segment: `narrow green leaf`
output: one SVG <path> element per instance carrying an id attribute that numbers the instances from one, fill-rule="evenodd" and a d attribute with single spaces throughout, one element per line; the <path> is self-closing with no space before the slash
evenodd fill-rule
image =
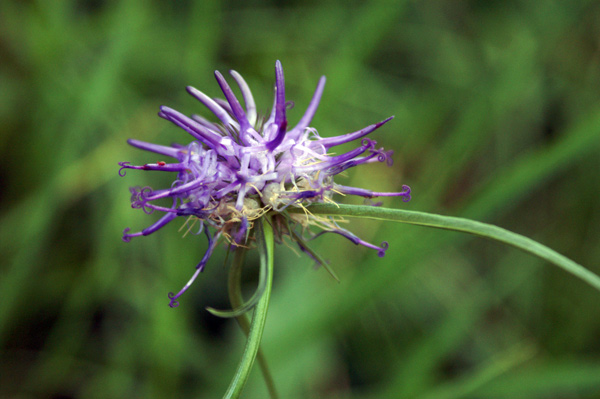
<path id="1" fill-rule="evenodd" d="M 256 223 L 256 237 L 261 260 L 261 268 L 267 270 L 266 281 L 266 286 L 262 296 L 255 307 L 252 319 L 245 349 L 237 370 L 224 397 L 225 399 L 238 398 L 242 391 L 248 378 L 257 355 L 265 324 L 268 308 L 272 285 L 273 271 L 273 259 L 274 239 L 272 227 L 268 222 L 264 223 L 260 218 Z"/>
<path id="2" fill-rule="evenodd" d="M 228 289 L 231 305 L 234 309 L 242 306 L 243 302 L 241 287 L 241 272 L 246 252 L 246 248 L 239 248 L 235 253 L 231 266 L 228 279 Z M 263 353 L 259 348 L 257 355 L 257 360 L 271 399 L 277 399 L 278 395 L 266 358 Z M 247 337 L 250 330 L 250 321 L 246 313 L 236 317 L 239 327 Z"/>
<path id="3" fill-rule="evenodd" d="M 229 318 L 238 317 L 244 314 L 256 306 L 256 305 L 263 295 L 267 285 L 267 264 L 261 261 L 259 276 L 259 280 L 256 291 L 248 301 L 238 306 L 232 302 L 233 310 L 220 310 L 210 307 L 206 307 L 206 310 L 216 316 L 224 318 Z M 236 266 L 235 261 L 231 272 L 234 273 L 241 274 L 241 263 Z M 233 276 L 230 276 L 230 284 L 231 286 Z M 230 294 L 232 289 L 230 285 Z M 243 250 L 242 248 L 237 250 Z"/>
<path id="4" fill-rule="evenodd" d="M 384 220 L 461 232 L 483 237 L 510 245 L 550 262 L 586 282 L 593 287 L 600 291 L 600 277 L 582 266 L 551 249 L 531 239 L 496 226 L 467 219 L 414 211 L 365 206 L 349 205 L 315 204 L 310 207 L 310 211 L 314 214 L 356 217 Z M 291 209 L 287 212 L 302 212 L 302 210 Z"/>

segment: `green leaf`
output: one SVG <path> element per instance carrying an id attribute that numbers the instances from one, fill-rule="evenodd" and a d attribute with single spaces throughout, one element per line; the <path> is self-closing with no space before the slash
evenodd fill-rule
<path id="1" fill-rule="evenodd" d="M 267 265 L 265 262 L 261 262 L 260 268 L 258 285 L 256 290 L 250 299 L 236 308 L 234 302 L 232 304 L 235 308 L 231 310 L 220 310 L 210 307 L 205 307 L 209 312 L 216 316 L 224 318 L 232 318 L 241 316 L 256 306 L 256 305 L 264 294 L 267 284 L 268 273 L 267 269 Z M 236 264 L 232 265 L 232 273 L 241 274 L 241 264 Z M 244 248 L 238 248 L 238 251 L 242 251 Z"/>
<path id="2" fill-rule="evenodd" d="M 274 239 L 272 227 L 268 222 L 264 223 L 260 218 L 256 223 L 256 235 L 261 261 L 261 269 L 266 270 L 266 285 L 263 294 L 256 305 L 252 319 L 245 349 L 237 370 L 224 397 L 225 399 L 238 398 L 242 391 L 248 378 L 257 355 L 265 324 L 268 308 L 272 285 L 273 271 L 273 259 Z"/>
<path id="3" fill-rule="evenodd" d="M 228 279 L 228 288 L 230 300 L 232 307 L 235 308 L 242 306 L 243 301 L 241 289 L 241 272 L 247 248 L 239 248 L 235 253 L 231 266 Z M 263 376 L 266 385 L 269 392 L 270 398 L 274 399 L 278 398 L 278 395 L 266 358 L 263 353 L 259 348 L 257 355 L 257 360 Z M 250 331 L 250 321 L 246 313 L 236 317 L 238 324 L 245 335 L 248 336 Z"/>
<path id="4" fill-rule="evenodd" d="M 467 219 L 414 211 L 403 210 L 366 206 L 348 205 L 316 204 L 310 206 L 310 211 L 315 214 L 365 218 L 390 221 L 461 232 L 483 237 L 510 245 L 550 262 L 586 282 L 593 287 L 600 291 L 600 277 L 582 266 L 551 249 L 531 239 L 496 226 Z M 287 212 L 303 212 L 299 209 L 291 209 Z"/>

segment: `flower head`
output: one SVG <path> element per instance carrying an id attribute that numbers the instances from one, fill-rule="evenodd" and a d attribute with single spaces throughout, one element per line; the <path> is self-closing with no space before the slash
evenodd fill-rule
<path id="1" fill-rule="evenodd" d="M 410 200 L 410 187 L 404 186 L 401 192 L 385 193 L 340 185 L 334 182 L 334 177 L 349 168 L 366 163 L 385 162 L 390 165 L 392 152 L 376 147 L 376 142 L 365 137 L 394 117 L 391 117 L 357 131 L 339 136 L 323 138 L 309 125 L 318 107 L 325 83 L 325 76 L 320 79 L 308 108 L 296 126 L 288 130 L 283 69 L 278 60 L 275 67 L 275 97 L 270 116 L 263 118 L 259 117 L 252 94 L 243 78 L 235 70 L 230 73 L 241 91 L 245 107 L 241 105 L 223 76 L 217 70 L 214 74 L 226 100 L 213 99 L 193 87 L 188 87 L 187 91 L 213 113 L 220 121 L 216 123 L 197 115 L 187 116 L 163 105 L 158 115 L 186 131 L 194 138 L 190 144 L 165 146 L 129 139 L 128 144 L 173 159 L 169 163 L 163 160 L 138 166 L 121 161 L 119 173 L 123 177 L 127 169 L 153 170 L 177 173 L 176 178 L 170 188 L 155 190 L 149 187 L 130 189 L 132 208 L 142 208 L 147 214 L 158 210 L 164 214 L 158 221 L 141 231 L 132 233 L 126 228 L 122 239 L 127 242 L 133 237 L 150 235 L 180 215 L 189 219 L 187 223 L 197 223 L 208 239 L 208 250 L 196 268 L 194 275 L 178 294 L 169 293 L 171 307 L 178 306 L 177 298 L 186 291 L 205 266 L 218 241 L 223 238 L 234 246 L 247 245 L 254 221 L 269 212 L 273 214 L 275 227 L 279 240 L 288 235 L 305 252 L 319 263 L 324 263 L 308 247 L 305 240 L 314 238 L 326 232 L 337 233 L 358 244 L 374 249 L 383 257 L 388 246 L 385 242 L 378 246 L 366 242 L 339 226 L 335 218 L 313 216 L 307 209 L 311 203 L 331 202 L 334 194 L 361 196 L 367 198 L 386 196 L 400 196 L 405 201 Z M 355 149 L 336 155 L 331 151 L 335 146 L 355 141 L 360 143 Z M 285 212 L 289 207 L 304 208 L 305 214 Z M 158 205 L 157 200 L 172 198 L 171 207 Z M 311 232 L 308 226 L 315 226 L 323 230 L 317 234 Z"/>

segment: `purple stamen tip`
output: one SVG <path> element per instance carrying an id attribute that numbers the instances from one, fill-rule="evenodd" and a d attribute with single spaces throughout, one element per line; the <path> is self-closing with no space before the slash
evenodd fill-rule
<path id="1" fill-rule="evenodd" d="M 411 199 L 411 188 L 407 185 L 403 185 L 402 188 L 403 189 L 402 194 L 403 198 L 403 202 L 409 202 Z"/>
<path id="2" fill-rule="evenodd" d="M 124 177 L 126 174 L 126 169 L 130 168 L 130 162 L 120 162 L 118 163 L 121 167 L 118 172 L 119 176 Z"/>
<path id="3" fill-rule="evenodd" d="M 361 142 L 362 146 L 366 149 L 372 149 L 375 147 L 376 143 L 376 141 L 368 138 L 364 138 Z"/>
<path id="4" fill-rule="evenodd" d="M 384 257 L 386 252 L 389 247 L 389 246 L 388 242 L 385 241 L 381 243 L 381 247 L 379 251 L 378 250 L 378 255 L 381 259 L 382 258 Z"/>
<path id="5" fill-rule="evenodd" d="M 170 292 L 168 293 L 168 297 L 170 300 L 169 307 L 174 308 L 178 307 L 179 306 L 179 302 L 175 299 L 179 298 L 172 292 Z"/>
<path id="6" fill-rule="evenodd" d="M 128 233 L 130 230 L 130 228 L 125 228 L 122 234 L 122 240 L 125 242 L 130 242 L 132 237 L 135 235 L 133 234 L 128 234 Z"/>

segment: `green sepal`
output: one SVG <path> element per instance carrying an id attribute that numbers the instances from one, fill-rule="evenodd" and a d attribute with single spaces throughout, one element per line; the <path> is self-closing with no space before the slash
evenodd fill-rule
<path id="1" fill-rule="evenodd" d="M 303 250 L 310 254 L 317 263 L 321 266 L 339 283 L 340 279 L 332 268 L 324 258 L 319 254 L 313 250 L 309 247 L 305 240 L 300 236 L 296 233 L 292 231 L 292 235 L 293 239 L 299 243 Z"/>
<path id="2" fill-rule="evenodd" d="M 286 214 L 285 220 L 287 229 L 290 235 L 294 241 L 296 241 L 303 250 L 310 254 L 313 259 L 321 266 L 339 283 L 341 281 L 337 275 L 326 260 L 319 254 L 310 248 L 310 247 L 304 239 L 291 228 L 288 218 Z"/>

